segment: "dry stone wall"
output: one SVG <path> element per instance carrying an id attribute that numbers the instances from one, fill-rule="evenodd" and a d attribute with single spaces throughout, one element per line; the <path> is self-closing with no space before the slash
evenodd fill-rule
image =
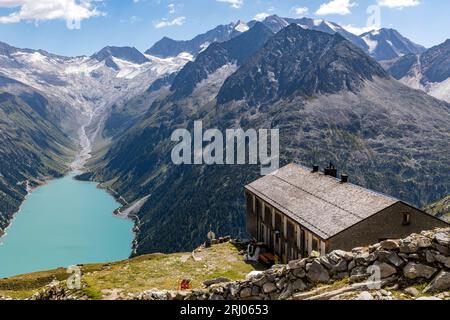
<path id="1" fill-rule="evenodd" d="M 394 284 L 399 288 L 410 288 L 416 284 L 426 284 L 419 294 L 433 294 L 450 290 L 450 228 L 422 232 L 400 240 L 388 240 L 366 248 L 354 248 L 352 252 L 334 251 L 324 257 L 312 257 L 291 262 L 286 265 L 275 266 L 271 269 L 263 272 L 251 274 L 245 281 L 232 282 L 214 285 L 207 289 L 188 292 L 157 291 L 151 290 L 130 297 L 131 299 L 154 300 L 249 300 L 290 299 L 304 292 L 312 291 L 320 284 L 332 284 L 338 281 L 347 282 L 350 288 L 382 287 L 388 284 Z M 364 283 L 363 287 L 357 283 Z"/>

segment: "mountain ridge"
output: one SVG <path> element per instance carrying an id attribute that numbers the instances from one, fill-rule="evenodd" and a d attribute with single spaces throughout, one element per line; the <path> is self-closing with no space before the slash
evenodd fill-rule
<path id="1" fill-rule="evenodd" d="M 59 108 L 39 92 L 15 80 L 7 81 L 2 77 L 0 88 L 0 165 L 2 169 L 0 175 L 0 236 L 2 236 L 5 229 L 27 195 L 30 189 L 42 183 L 47 179 L 61 176 L 69 170 L 68 164 L 75 155 L 76 143 L 64 132 L 60 120 L 53 110 Z"/>
<path id="2" fill-rule="evenodd" d="M 409 54 L 421 54 L 426 50 L 425 47 L 416 44 L 400 34 L 397 30 L 393 29 L 382 28 L 380 29 L 364 33 L 360 36 L 364 41 L 367 47 L 367 50 L 372 57 L 379 61 L 396 59 Z"/>
<path id="3" fill-rule="evenodd" d="M 84 177 L 98 181 L 122 196 L 130 203 L 149 196 L 139 215 L 138 254 L 149 252 L 170 252 L 193 248 L 211 228 L 222 234 L 245 235 L 245 230 L 242 186 L 256 179 L 260 171 L 259 166 L 244 165 L 240 166 L 175 166 L 171 161 L 171 134 L 175 129 L 186 128 L 191 132 L 194 119 L 203 121 L 204 128 L 215 128 L 222 130 L 233 128 L 275 128 L 280 130 L 281 165 L 291 162 L 326 164 L 331 160 L 343 171 L 349 173 L 356 183 L 374 190 L 383 191 L 405 201 L 418 205 L 430 202 L 448 193 L 448 178 L 443 173 L 449 158 L 445 153 L 449 148 L 445 133 L 450 121 L 450 106 L 421 92 L 409 88 L 388 76 L 378 63 L 339 35 L 331 35 L 295 26 L 273 37 L 283 37 L 284 43 L 301 43 L 303 39 L 318 37 L 312 52 L 300 51 L 296 45 L 274 46 L 282 58 L 272 59 L 272 50 L 261 49 L 236 71 L 205 85 L 186 97 L 173 100 L 167 92 L 153 102 L 146 114 L 107 150 Z M 328 59 L 321 69 L 324 74 L 333 74 L 335 66 L 344 77 L 321 78 L 319 82 L 331 89 L 311 95 L 295 94 L 304 88 L 283 79 L 283 72 L 273 72 L 273 80 L 284 86 L 280 92 L 287 92 L 282 95 L 270 95 L 272 103 L 264 103 L 268 97 L 264 95 L 248 98 L 233 94 L 229 99 L 221 100 L 220 92 L 228 80 L 240 74 L 249 65 L 259 67 L 258 61 L 267 61 L 267 67 L 276 68 L 282 60 L 288 71 L 293 70 L 289 80 L 302 78 L 301 58 L 320 57 L 327 45 L 335 50 L 328 50 Z M 259 77 L 250 77 L 236 87 L 236 91 L 257 92 Z M 313 75 L 320 65 L 320 59 L 314 59 L 309 69 Z M 349 82 L 355 81 L 353 86 L 341 80 L 348 76 Z M 271 78 L 265 72 L 263 80 L 268 82 Z M 343 66 L 351 65 L 349 75 Z M 173 232 L 173 225 L 177 225 L 177 233 Z M 333 41 L 340 45 L 333 48 Z"/>
<path id="4" fill-rule="evenodd" d="M 275 33 L 280 31 L 291 24 L 297 24 L 303 28 L 332 34 L 337 33 L 351 42 L 379 61 L 386 60 L 390 60 L 401 57 L 402 55 L 412 53 L 417 54 L 422 53 L 425 49 L 424 47 L 416 44 L 402 35 L 397 30 L 383 28 L 358 35 L 351 33 L 338 24 L 327 20 L 307 18 L 283 18 L 277 15 L 270 15 L 261 21 L 253 20 L 247 23 L 239 21 L 237 22 L 219 26 L 209 31 L 190 40 L 175 40 L 165 37 L 156 43 L 153 47 L 146 51 L 146 54 L 151 54 L 162 57 L 176 56 L 182 52 L 185 51 L 195 56 L 205 50 L 205 48 L 214 42 L 225 42 L 239 35 L 241 32 L 253 27 L 257 23 L 263 23 Z M 239 25 L 245 26 L 245 28 L 239 29 Z M 223 28 L 229 31 L 224 33 Z"/>
<path id="5" fill-rule="evenodd" d="M 311 96 L 317 93 L 335 93 L 343 89 L 356 90 L 362 79 L 371 80 L 374 75 L 381 77 L 388 77 L 386 72 L 376 63 L 367 58 L 363 52 L 339 34 L 331 35 L 314 30 L 308 31 L 295 24 L 291 24 L 274 36 L 260 52 L 254 57 L 250 63 L 226 80 L 218 95 L 218 103 L 223 104 L 233 100 L 247 99 L 252 95 L 264 93 L 264 97 L 259 97 L 258 103 L 270 102 L 274 97 L 266 93 L 270 91 L 275 96 L 283 97 L 291 95 L 296 91 L 302 91 L 301 94 L 305 96 Z M 249 88 L 247 93 L 242 92 L 237 95 L 233 95 L 234 87 L 244 88 L 244 82 L 248 83 L 250 79 L 257 83 L 255 87 Z M 328 55 L 333 51 L 338 51 L 342 59 L 338 62 L 334 56 Z M 287 54 L 288 58 L 278 53 L 276 49 L 282 47 Z M 327 65 L 332 62 L 334 67 L 327 74 Z M 278 84 L 273 81 L 271 77 L 279 78 L 282 83 Z M 351 59 L 358 60 L 359 65 L 353 65 Z M 317 55 L 319 46 L 322 51 Z M 296 63 L 288 63 L 288 59 Z M 233 81 L 240 82 L 233 85 Z"/>
<path id="6" fill-rule="evenodd" d="M 227 64 L 236 64 L 239 66 L 246 62 L 248 58 L 262 47 L 273 35 L 271 31 L 261 23 L 257 23 L 247 31 L 232 39 L 221 43 L 213 43 L 204 51 L 199 54 L 194 62 L 189 62 L 175 77 L 171 86 L 171 91 L 173 91 L 173 99 L 179 99 L 192 93 L 195 87 L 203 80 L 207 79 L 208 76 Z"/>

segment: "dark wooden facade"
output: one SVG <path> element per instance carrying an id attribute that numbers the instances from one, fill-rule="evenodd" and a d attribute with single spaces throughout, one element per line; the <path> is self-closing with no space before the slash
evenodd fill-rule
<path id="1" fill-rule="evenodd" d="M 411 234 L 440 227 L 448 227 L 449 224 L 399 200 L 360 187 L 320 173 L 308 171 L 308 169 L 297 165 L 289 165 L 271 176 L 262 178 L 247 186 L 245 192 L 247 208 L 247 229 L 249 234 L 259 242 L 265 243 L 284 263 L 308 256 L 313 250 L 323 256 L 333 250 L 350 250 L 356 247 L 370 245 L 386 239 L 401 239 Z M 324 193 L 323 188 L 329 190 Z"/>

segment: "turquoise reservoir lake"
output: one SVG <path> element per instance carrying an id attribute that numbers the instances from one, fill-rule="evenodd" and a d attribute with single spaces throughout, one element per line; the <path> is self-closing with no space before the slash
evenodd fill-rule
<path id="1" fill-rule="evenodd" d="M 129 258 L 134 235 L 132 234 L 133 222 L 113 216 L 112 212 L 120 206 L 113 197 L 93 183 L 77 181 L 71 175 L 51 182 L 38 188 L 29 195 L 14 219 L 5 236 L 0 239 L 0 278 L 21 274 L 80 264 L 107 262 Z"/>

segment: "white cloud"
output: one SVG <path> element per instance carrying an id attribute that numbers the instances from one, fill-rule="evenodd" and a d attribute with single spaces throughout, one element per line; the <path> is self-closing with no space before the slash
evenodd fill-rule
<path id="1" fill-rule="evenodd" d="M 5 16 L 0 16 L 0 23 L 17 23 L 23 21 L 36 21 L 34 22 L 53 20 L 65 20 L 69 22 L 80 22 L 83 20 L 104 15 L 93 6 L 92 2 L 99 2 L 102 0 L 81 0 L 79 1 L 73 0 L 0 0 L 0 8 L 10 8 L 17 9 L 10 14 Z"/>
<path id="2" fill-rule="evenodd" d="M 346 15 L 351 13 L 351 12 L 350 8 L 354 7 L 357 3 L 352 3 L 351 0 L 332 0 L 328 2 L 321 5 L 320 6 L 320 7 L 316 12 L 317 15 L 329 15 L 333 14 L 340 15 Z"/>
<path id="3" fill-rule="evenodd" d="M 160 21 L 155 22 L 154 24 L 155 28 L 161 28 L 173 26 L 180 26 L 184 24 L 186 19 L 184 16 L 180 16 L 173 19 L 172 20 L 164 19 Z"/>
<path id="4" fill-rule="evenodd" d="M 290 12 L 295 15 L 300 16 L 307 14 L 309 10 L 307 7 L 295 7 L 291 8 Z"/>
<path id="5" fill-rule="evenodd" d="M 254 17 L 253 19 L 258 21 L 262 21 L 264 20 L 271 15 L 270 13 L 262 12 L 261 13 L 257 13 Z"/>
<path id="6" fill-rule="evenodd" d="M 215 1 L 227 3 L 231 5 L 231 7 L 236 8 L 241 8 L 244 4 L 244 0 L 217 0 Z"/>
<path id="7" fill-rule="evenodd" d="M 407 7 L 412 7 L 420 5 L 420 0 L 378 0 L 378 4 L 385 7 L 401 9 Z"/>

